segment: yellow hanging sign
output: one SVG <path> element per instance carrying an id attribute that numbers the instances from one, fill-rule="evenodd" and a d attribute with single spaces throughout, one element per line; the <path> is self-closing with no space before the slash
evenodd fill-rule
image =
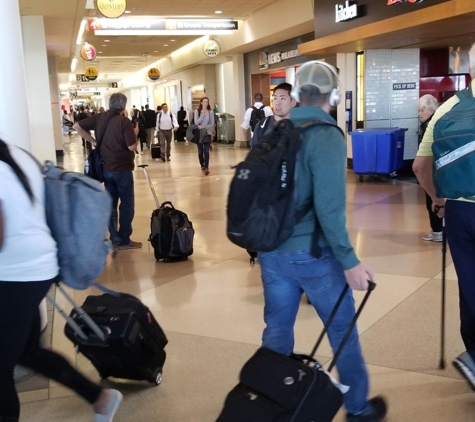
<path id="1" fill-rule="evenodd" d="M 96 68 L 92 67 L 87 67 L 84 73 L 84 75 L 91 81 L 92 81 L 96 80 L 98 76 L 98 72 Z"/>
<path id="2" fill-rule="evenodd" d="M 158 80 L 160 76 L 160 71 L 156 68 L 152 68 L 148 71 L 148 75 L 151 80 Z"/>
<path id="3" fill-rule="evenodd" d="M 126 10 L 127 5 L 126 0 L 96 0 L 96 8 L 104 17 L 109 18 L 118 18 L 124 14 Z"/>

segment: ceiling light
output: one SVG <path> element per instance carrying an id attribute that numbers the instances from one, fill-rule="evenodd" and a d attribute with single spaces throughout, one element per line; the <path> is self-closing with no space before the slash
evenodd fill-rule
<path id="1" fill-rule="evenodd" d="M 125 14 L 129 14 L 132 12 L 130 10 L 126 10 L 125 13 Z"/>
<path id="2" fill-rule="evenodd" d="M 214 12 L 216 13 L 214 14 L 222 14 L 222 11 L 218 10 Z"/>
<path id="3" fill-rule="evenodd" d="M 99 54 L 104 52 L 102 52 L 102 51 L 98 51 Z"/>
<path id="4" fill-rule="evenodd" d="M 106 41 L 106 43 L 111 41 L 109 40 L 104 40 L 105 43 Z"/>
<path id="5" fill-rule="evenodd" d="M 155 53 L 159 51 L 157 50 L 154 51 Z"/>
<path id="6" fill-rule="evenodd" d="M 106 47 L 108 45 L 104 44 L 100 46 Z"/>
<path id="7" fill-rule="evenodd" d="M 77 60 L 77 58 L 73 58 L 71 64 L 71 72 L 74 72 L 76 68 L 78 58 Z"/>
<path id="8" fill-rule="evenodd" d="M 167 44 L 162 45 L 166 47 L 169 45 Z"/>
<path id="9" fill-rule="evenodd" d="M 83 19 L 81 22 L 77 37 L 76 44 L 79 45 L 82 43 L 82 38 L 84 34 L 85 29 L 87 22 L 87 20 Z"/>
<path id="10" fill-rule="evenodd" d="M 169 40 L 172 42 L 173 42 L 176 40 L 174 39 Z"/>

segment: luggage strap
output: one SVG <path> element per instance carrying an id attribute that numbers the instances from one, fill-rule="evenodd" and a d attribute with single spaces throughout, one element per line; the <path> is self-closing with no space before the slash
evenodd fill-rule
<path id="1" fill-rule="evenodd" d="M 373 281 L 368 281 L 369 287 L 365 296 L 348 327 L 342 340 L 329 366 L 328 371 L 329 372 L 333 369 L 356 323 L 371 293 L 375 289 L 376 285 Z M 306 364 L 309 365 L 313 362 L 315 362 L 314 356 L 337 312 L 349 288 L 349 284 L 346 284 L 325 325 L 318 339 L 307 360 Z"/>

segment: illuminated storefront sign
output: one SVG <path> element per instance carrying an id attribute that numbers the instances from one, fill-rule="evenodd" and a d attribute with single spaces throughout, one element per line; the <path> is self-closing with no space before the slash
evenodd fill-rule
<path id="1" fill-rule="evenodd" d="M 279 63 L 286 60 L 299 56 L 297 48 L 286 52 L 279 52 L 266 54 L 265 52 L 261 52 L 259 58 L 259 69 L 262 70 L 268 69 L 269 65 Z"/>
<path id="2" fill-rule="evenodd" d="M 97 0 L 96 3 L 97 8 L 101 14 L 107 18 L 117 18 L 121 16 L 125 13 L 126 7 L 127 7 L 126 0 Z"/>
<path id="3" fill-rule="evenodd" d="M 419 3 L 425 0 L 387 0 L 387 5 L 391 5 L 396 4 L 409 2 L 407 3 Z"/>
<path id="4" fill-rule="evenodd" d="M 344 5 L 335 5 L 335 22 L 340 22 L 349 20 L 358 17 L 358 6 L 355 4 L 350 5 L 348 0 L 347 0 Z"/>

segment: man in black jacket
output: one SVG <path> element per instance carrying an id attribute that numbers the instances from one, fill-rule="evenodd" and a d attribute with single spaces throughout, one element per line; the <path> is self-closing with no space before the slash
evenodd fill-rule
<path id="1" fill-rule="evenodd" d="M 144 124 L 146 132 L 147 140 L 147 145 L 149 148 L 153 141 L 155 133 L 156 118 L 156 114 L 153 110 L 149 109 L 149 104 L 145 105 L 145 110 L 143 113 L 143 115 L 145 119 L 145 124 Z"/>

